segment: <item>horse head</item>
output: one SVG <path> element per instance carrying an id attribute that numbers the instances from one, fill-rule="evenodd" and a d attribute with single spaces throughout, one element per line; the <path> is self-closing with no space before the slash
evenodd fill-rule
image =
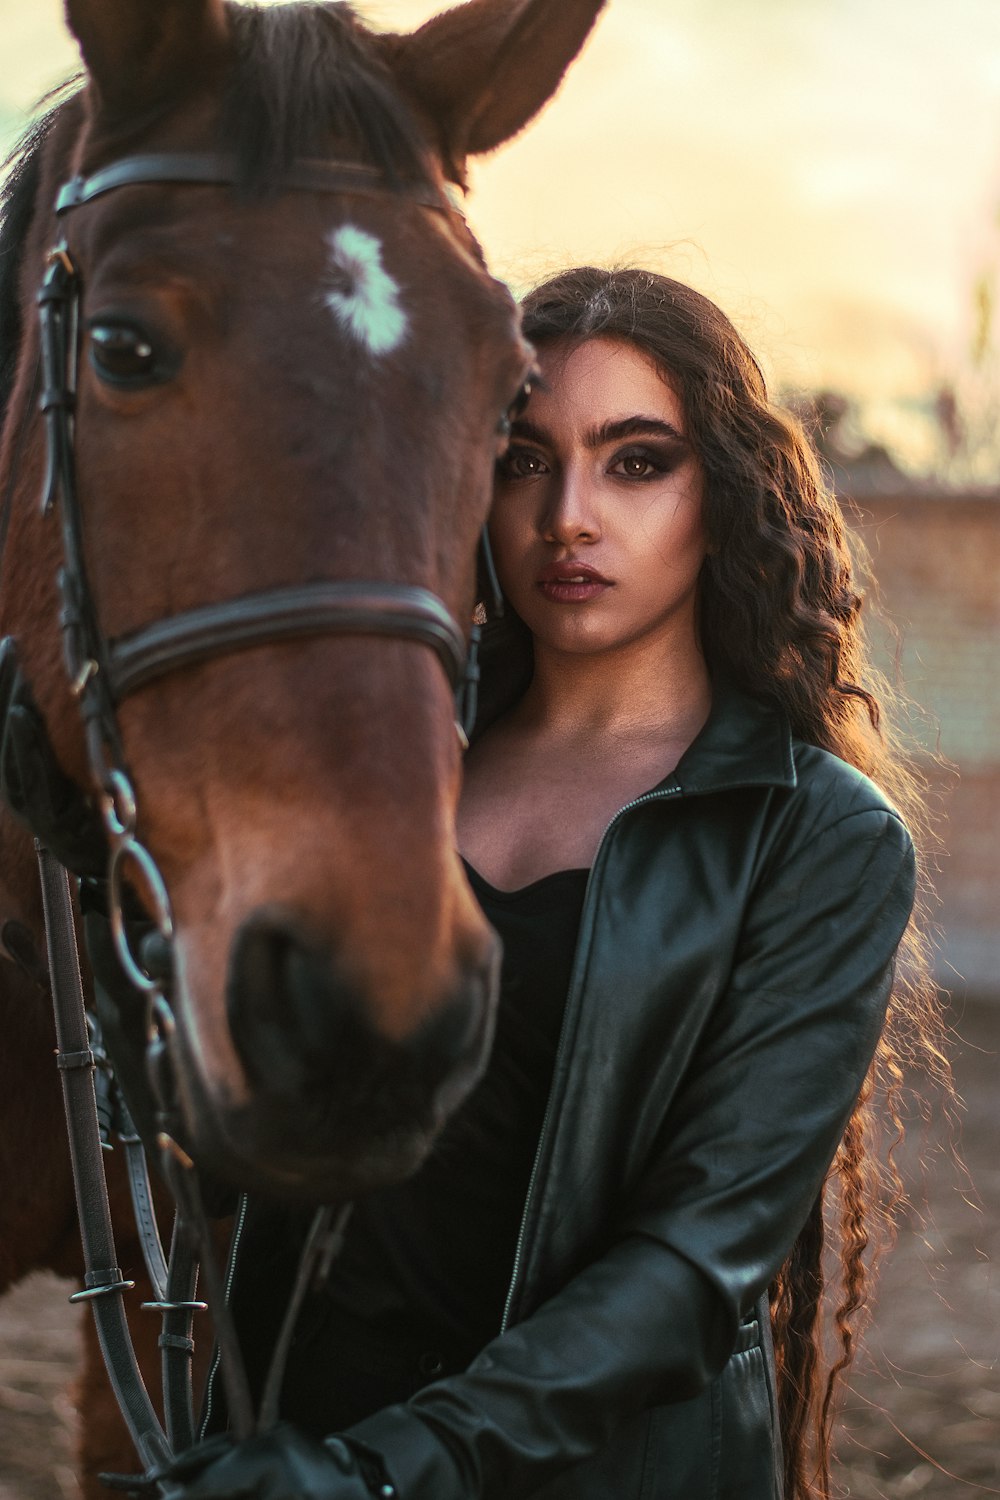
<path id="1" fill-rule="evenodd" d="M 506 413 L 531 368 L 510 295 L 491 278 L 454 198 L 469 155 L 490 150 L 519 130 L 551 94 L 601 8 L 601 0 L 475 0 L 407 35 L 372 35 L 341 5 L 253 10 L 209 0 L 67 0 L 67 15 L 86 64 L 86 86 L 55 112 L 30 173 L 35 201 L 18 254 L 23 333 L 4 430 L 0 490 L 11 497 L 0 623 L 16 647 L 61 773 L 104 805 L 110 834 L 128 834 L 114 872 L 147 902 L 161 875 L 173 927 L 169 1038 L 184 1142 L 202 1164 L 242 1185 L 316 1199 L 341 1196 L 412 1169 L 480 1071 L 489 1044 L 497 951 L 456 859 L 454 820 L 461 761 L 450 677 L 472 623 L 476 552 Z M 67 392 L 52 397 L 49 350 L 27 314 L 48 265 L 49 304 L 60 276 L 73 276 L 72 298 L 51 314 L 68 355 Z M 45 443 L 34 405 L 40 378 L 62 469 L 62 499 L 43 510 Z M 59 621 L 79 611 L 90 631 L 75 685 L 63 668 Z M 56 510 L 76 533 L 80 579 L 56 586 L 66 562 Z M 156 657 L 159 630 L 176 649 Z"/>

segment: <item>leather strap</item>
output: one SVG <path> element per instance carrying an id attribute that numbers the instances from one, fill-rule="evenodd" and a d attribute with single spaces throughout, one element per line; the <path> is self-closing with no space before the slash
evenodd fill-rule
<path id="1" fill-rule="evenodd" d="M 74 1298 L 91 1301 L 99 1340 L 118 1403 L 140 1457 L 147 1468 L 166 1461 L 170 1451 L 140 1373 L 126 1323 L 122 1294 L 134 1284 L 124 1280 L 118 1267 L 104 1173 L 92 1068 L 76 1066 L 60 1068 L 85 1266 L 85 1289 Z M 59 1057 L 73 1058 L 90 1050 L 68 876 L 52 855 L 36 841 L 42 892 Z"/>
<path id="2" fill-rule="evenodd" d="M 443 603 L 425 588 L 400 584 L 353 581 L 321 581 L 266 591 L 245 598 L 204 606 L 157 622 L 109 644 L 107 651 L 111 693 L 116 701 L 156 678 L 213 656 L 287 638 L 328 633 L 368 634 L 419 641 L 436 652 L 454 689 L 464 677 L 467 644 Z"/>
<path id="3" fill-rule="evenodd" d="M 157 1224 L 146 1155 L 143 1143 L 135 1128 L 123 1099 L 119 1097 L 119 1108 L 122 1117 L 119 1141 L 124 1150 L 134 1216 L 145 1265 L 154 1297 L 160 1303 L 167 1299 L 168 1269 Z"/>
<path id="4" fill-rule="evenodd" d="M 206 1304 L 195 1300 L 198 1267 L 189 1241 L 176 1215 L 169 1261 L 165 1259 L 157 1225 L 145 1150 L 122 1099 L 120 1103 L 123 1124 L 119 1139 L 125 1150 L 134 1215 L 154 1299 L 141 1305 L 143 1310 L 160 1313 L 164 1322 L 160 1338 L 163 1403 L 167 1439 L 174 1454 L 183 1451 L 195 1443 L 192 1379 L 192 1358 L 195 1347 L 191 1332 L 194 1312 L 207 1310 Z"/>
<path id="5" fill-rule="evenodd" d="M 60 188 L 55 205 L 56 215 L 62 215 L 120 187 L 160 184 L 231 186 L 240 184 L 240 169 L 235 156 L 219 153 L 149 153 L 124 157 L 90 175 L 73 177 Z M 444 193 L 430 184 L 406 182 L 389 185 L 380 170 L 362 163 L 303 158 L 295 161 L 282 171 L 279 187 L 315 192 L 384 197 L 388 191 L 429 208 L 448 213 L 454 212 Z"/>
<path id="6" fill-rule="evenodd" d="M 189 1242 L 176 1224 L 169 1266 L 165 1267 L 154 1217 L 145 1158 L 137 1136 L 125 1137 L 136 1216 L 157 1300 L 147 1306 L 163 1312 L 162 1357 L 167 1436 L 161 1427 L 139 1371 L 124 1313 L 122 1293 L 135 1285 L 122 1277 L 117 1261 L 107 1193 L 93 1079 L 94 1066 L 80 976 L 69 876 L 48 851 L 36 841 L 42 892 L 61 1075 L 85 1265 L 85 1287 L 70 1300 L 90 1300 L 104 1359 L 116 1400 L 145 1469 L 159 1468 L 173 1453 L 190 1447 L 195 1439 L 191 1377 L 192 1313 L 205 1305 L 193 1301 L 198 1269 Z M 173 1486 L 165 1481 L 153 1486 L 163 1494 L 173 1493 Z"/>
<path id="7" fill-rule="evenodd" d="M 192 1328 L 194 1312 L 206 1310 L 206 1304 L 195 1301 L 198 1267 L 189 1238 L 178 1217 L 175 1223 L 170 1255 L 167 1296 L 163 1305 L 163 1329 L 160 1339 L 164 1408 L 168 1440 L 175 1453 L 184 1452 L 196 1442 L 192 1380 L 192 1358 L 194 1351 Z"/>

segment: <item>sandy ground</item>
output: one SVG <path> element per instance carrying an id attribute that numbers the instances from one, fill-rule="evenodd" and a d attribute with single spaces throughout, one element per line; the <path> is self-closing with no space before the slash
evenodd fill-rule
<path id="1" fill-rule="evenodd" d="M 37 1275 L 20 1286 L 0 1306 L 0 1500 L 75 1500 L 77 1489 L 73 1469 L 73 1443 L 75 1415 L 71 1394 L 79 1313 L 65 1301 L 73 1286 L 48 1275 Z"/>
<path id="2" fill-rule="evenodd" d="M 956 1073 L 967 1107 L 960 1145 L 975 1186 L 975 1196 L 938 1139 L 929 1142 L 930 1163 L 924 1187 L 913 1167 L 916 1143 L 912 1140 L 905 1159 L 916 1205 L 901 1227 L 897 1248 L 885 1271 L 872 1329 L 855 1369 L 842 1420 L 837 1476 L 839 1493 L 854 1500 L 960 1500 L 979 1495 L 1000 1495 L 1000 1200 L 1000 1007 L 969 1007 L 959 1024 L 965 1041 L 956 1058 Z M 0 1305 L 0 1500 L 75 1500 L 72 1387 L 78 1312 L 65 1302 L 71 1285 L 36 1275 Z"/>
<path id="3" fill-rule="evenodd" d="M 1000 1495 L 1000 1029 L 1000 1006 L 968 1008 L 957 1022 L 964 1043 L 954 1059 L 957 1083 L 966 1105 L 958 1148 L 969 1170 L 964 1175 L 941 1140 L 920 1142 L 914 1130 L 903 1166 L 915 1206 L 901 1226 L 897 1246 L 884 1272 L 871 1330 L 853 1373 L 843 1414 L 840 1444 L 842 1486 L 853 1500 L 952 1500 L 979 1495 Z M 921 1144 L 926 1162 L 922 1180 L 915 1163 Z"/>

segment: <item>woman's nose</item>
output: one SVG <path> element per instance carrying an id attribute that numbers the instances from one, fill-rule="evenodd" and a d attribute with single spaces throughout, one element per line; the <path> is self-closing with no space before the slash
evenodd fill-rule
<path id="1" fill-rule="evenodd" d="M 577 540 L 592 541 L 600 536 L 600 525 L 595 499 L 585 476 L 567 469 L 561 477 L 561 481 L 551 494 L 541 520 L 541 533 L 545 540 L 571 546 Z"/>

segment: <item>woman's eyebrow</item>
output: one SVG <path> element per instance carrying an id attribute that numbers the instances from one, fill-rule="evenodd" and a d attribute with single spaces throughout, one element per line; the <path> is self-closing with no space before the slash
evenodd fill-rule
<path id="1" fill-rule="evenodd" d="M 585 433 L 584 442 L 588 448 L 596 449 L 627 438 L 643 435 L 670 439 L 675 442 L 687 443 L 685 435 L 670 423 L 662 419 L 640 415 L 636 415 L 616 421 L 608 421 L 590 429 Z"/>
<path id="2" fill-rule="evenodd" d="M 615 421 L 608 421 L 587 430 L 584 435 L 584 445 L 592 450 L 634 436 L 652 436 L 678 443 L 687 443 L 686 436 L 670 423 L 658 418 L 636 415 Z M 545 428 L 526 417 L 518 417 L 512 424 L 511 432 L 514 437 L 536 443 L 540 446 L 552 446 L 552 437 Z"/>
<path id="3" fill-rule="evenodd" d="M 552 441 L 544 428 L 524 417 L 516 417 L 511 425 L 511 435 L 519 439 L 534 442 L 541 446 L 547 446 Z"/>

